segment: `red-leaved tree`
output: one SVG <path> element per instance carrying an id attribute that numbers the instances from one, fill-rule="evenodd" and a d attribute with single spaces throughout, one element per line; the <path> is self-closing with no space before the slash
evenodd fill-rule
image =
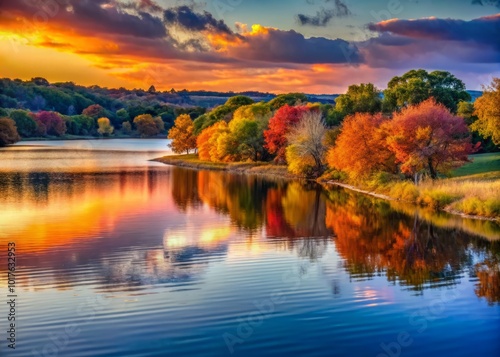
<path id="1" fill-rule="evenodd" d="M 463 118 L 455 116 L 443 105 L 431 98 L 419 104 L 408 107 L 395 115 L 391 121 L 387 123 L 389 135 L 387 141 L 389 149 L 394 152 L 397 160 L 401 165 L 401 171 L 409 175 L 419 172 L 427 172 L 434 180 L 440 172 L 445 172 L 453 168 L 459 167 L 468 162 L 468 156 L 478 149 L 472 145 L 469 130 Z"/>
<path id="2" fill-rule="evenodd" d="M 285 162 L 287 141 L 286 137 L 292 127 L 298 123 L 302 117 L 304 113 L 314 110 L 306 106 L 295 106 L 285 105 L 276 111 L 276 112 L 269 122 L 269 126 L 268 130 L 264 131 L 265 147 L 270 153 L 276 155 L 276 161 Z"/>
<path id="3" fill-rule="evenodd" d="M 33 116 L 39 128 L 45 128 L 46 134 L 50 135 L 59 136 L 65 134 L 66 130 L 66 126 L 64 121 L 60 114 L 56 112 L 46 111 L 40 111 Z M 43 132 L 43 129 L 38 131 Z"/>

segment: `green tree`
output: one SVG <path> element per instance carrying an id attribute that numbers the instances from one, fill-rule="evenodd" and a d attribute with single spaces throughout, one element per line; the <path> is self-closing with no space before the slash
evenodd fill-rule
<path id="1" fill-rule="evenodd" d="M 234 114 L 233 118 L 229 124 L 230 134 L 220 140 L 226 140 L 228 143 L 229 154 L 233 155 L 234 161 L 244 161 L 249 160 L 256 161 L 264 158 L 266 153 L 264 147 L 264 131 L 268 126 L 272 113 L 268 104 L 262 103 L 258 103 L 250 105 L 244 106 L 237 109 Z"/>
<path id="2" fill-rule="evenodd" d="M 116 112 L 116 117 L 123 122 L 129 120 L 129 114 L 126 109 L 122 108 Z"/>
<path id="3" fill-rule="evenodd" d="M 35 121 L 29 114 L 29 112 L 22 110 L 12 110 L 9 116 L 16 124 L 17 130 L 19 134 L 23 137 L 31 137 L 36 135 L 37 129 L 37 125 Z"/>
<path id="4" fill-rule="evenodd" d="M 474 114 L 474 104 L 470 102 L 465 101 L 461 101 L 458 103 L 457 110 L 457 116 L 462 117 L 466 122 L 469 126 L 477 120 L 477 118 Z"/>
<path id="5" fill-rule="evenodd" d="M 195 134 L 198 135 L 205 129 L 211 126 L 217 122 L 223 120 L 229 123 L 233 117 L 234 112 L 239 108 L 243 106 L 249 105 L 254 103 L 253 99 L 243 96 L 236 96 L 230 98 L 225 104 L 217 107 L 208 113 L 202 115 L 197 118 L 194 122 L 194 126 Z"/>
<path id="6" fill-rule="evenodd" d="M 132 127 L 129 121 L 126 121 L 122 123 L 122 127 L 121 129 L 124 134 L 131 134 L 132 132 Z"/>
<path id="7" fill-rule="evenodd" d="M 432 97 L 438 102 L 446 106 L 451 112 L 456 113 L 459 101 L 470 101 L 472 97 L 466 92 L 465 84 L 449 72 L 441 71 L 436 71 L 429 73 L 421 68 L 420 70 L 411 70 L 400 77 L 396 76 L 388 83 L 388 87 L 384 92 L 384 97 L 383 108 L 385 112 L 391 112 L 412 105 L 418 104 Z"/>
<path id="8" fill-rule="evenodd" d="M 336 110 L 344 115 L 351 115 L 355 113 L 369 113 L 373 114 L 381 111 L 382 107 L 381 91 L 378 89 L 371 83 L 363 84 L 349 86 L 346 94 L 340 95 L 336 100 Z"/>
<path id="9" fill-rule="evenodd" d="M 292 106 L 299 105 L 306 103 L 308 99 L 306 95 L 302 93 L 290 93 L 286 94 L 283 94 L 279 95 L 270 101 L 269 104 L 272 110 L 276 110 L 286 105 Z"/>
<path id="10" fill-rule="evenodd" d="M 12 119 L 5 117 L 0 118 L 0 148 L 14 143 L 20 140 L 20 137 L 17 131 L 15 123 Z"/>

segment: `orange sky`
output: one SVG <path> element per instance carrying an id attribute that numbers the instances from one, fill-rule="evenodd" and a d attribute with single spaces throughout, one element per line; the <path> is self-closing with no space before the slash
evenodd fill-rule
<path id="1" fill-rule="evenodd" d="M 372 24 L 369 31 L 363 24 L 366 35 L 363 41 L 349 41 L 336 38 L 334 32 L 328 37 L 314 37 L 315 31 L 300 27 L 285 30 L 268 26 L 233 23 L 194 6 L 167 7 L 166 3 L 140 0 L 129 2 L 105 0 L 86 1 L 68 0 L 65 8 L 54 0 L 50 0 L 39 8 L 28 2 L 5 2 L 0 10 L 0 77 L 27 79 L 40 76 L 52 82 L 72 81 L 78 84 L 147 89 L 151 84 L 160 90 L 176 89 L 234 91 L 254 90 L 276 92 L 343 93 L 351 83 L 372 82 L 383 89 L 389 79 L 411 68 L 446 69 L 465 81 L 469 89 L 477 89 L 480 84 L 489 83 L 493 75 L 500 74 L 499 58 L 500 49 L 484 35 L 474 38 L 449 38 L 448 33 L 471 33 L 471 29 L 489 26 L 494 30 L 500 21 L 500 14 L 466 21 L 450 19 L 439 34 L 440 19 L 433 17 L 410 22 L 399 18 Z M 262 13 L 263 20 L 269 20 L 263 8 Z M 277 14 L 277 23 L 281 24 L 284 20 Z M 438 28 L 431 34 L 428 29 Z"/>

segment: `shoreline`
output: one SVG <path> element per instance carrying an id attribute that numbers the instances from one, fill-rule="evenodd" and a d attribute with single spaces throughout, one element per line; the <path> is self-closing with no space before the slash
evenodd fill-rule
<path id="1" fill-rule="evenodd" d="M 286 166 L 282 165 L 275 165 L 267 163 L 215 163 L 198 160 L 196 154 L 191 155 L 167 156 L 149 160 L 151 161 L 163 163 L 163 164 L 198 170 L 221 171 L 233 173 L 280 177 L 287 179 L 306 180 L 306 178 L 297 176 L 289 173 Z M 314 181 L 324 186 L 327 185 L 336 186 L 362 194 L 367 195 L 388 201 L 402 202 L 413 205 L 417 207 L 426 207 L 420 205 L 416 202 L 403 200 L 375 192 L 362 189 L 352 185 L 330 180 L 325 182 Z M 443 207 L 444 208 L 434 209 L 436 211 L 441 211 L 455 216 L 459 216 L 463 218 L 485 221 L 496 222 L 500 222 L 500 217 L 488 217 L 468 214 Z"/>
<path id="2" fill-rule="evenodd" d="M 422 206 L 418 205 L 418 203 L 395 198 L 389 196 L 366 190 L 361 189 L 354 186 L 334 181 L 328 181 L 323 184 L 337 186 L 353 191 L 367 195 L 386 200 L 391 201 L 401 202 L 418 206 L 425 208 L 427 206 Z M 478 220 L 485 221 L 498 222 L 500 221 L 500 217 L 487 217 L 475 215 L 471 215 L 445 207 L 437 209 L 437 211 L 441 211 L 452 215 L 459 216 L 465 218 Z"/>
<path id="3" fill-rule="evenodd" d="M 143 140 L 158 139 L 164 139 L 164 136 L 152 137 L 143 138 L 139 136 L 126 136 L 124 135 L 109 137 L 82 136 L 71 135 L 67 137 L 43 137 L 23 138 L 15 144 L 18 144 L 29 141 L 43 142 L 46 141 L 63 141 L 86 140 L 111 140 L 132 139 L 139 139 Z"/>
<path id="4" fill-rule="evenodd" d="M 289 173 L 286 166 L 282 165 L 275 165 L 268 163 L 215 163 L 198 160 L 195 154 L 192 155 L 166 156 L 149 160 L 153 162 L 158 162 L 163 164 L 197 170 L 219 171 L 240 174 L 255 175 L 275 177 L 280 177 L 284 179 L 300 179 L 300 177 L 293 175 Z"/>

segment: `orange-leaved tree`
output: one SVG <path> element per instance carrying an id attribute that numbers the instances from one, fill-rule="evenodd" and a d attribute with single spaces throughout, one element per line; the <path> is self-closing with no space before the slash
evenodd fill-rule
<path id="1" fill-rule="evenodd" d="M 357 113 L 346 118 L 341 127 L 341 131 L 336 140 L 335 146 L 328 151 L 327 158 L 327 162 L 329 166 L 346 172 L 350 177 L 354 179 L 368 176 L 372 173 L 377 171 L 396 172 L 396 168 L 394 156 L 388 148 L 386 144 L 386 132 L 382 125 L 389 120 L 381 114 Z"/>
<path id="2" fill-rule="evenodd" d="M 21 139 L 18 133 L 14 120 L 3 116 L 0 120 L 0 147 L 6 146 L 15 143 Z"/>
<path id="3" fill-rule="evenodd" d="M 211 161 L 215 162 L 220 161 L 226 156 L 226 153 L 222 151 L 222 145 L 219 145 L 220 139 L 225 134 L 229 134 L 228 124 L 224 121 L 220 121 L 207 128 L 203 130 L 197 139 L 197 144 L 199 159 L 202 160 Z"/>
<path id="4" fill-rule="evenodd" d="M 193 122 L 191 118 L 187 113 L 182 115 L 178 116 L 174 123 L 174 127 L 169 131 L 168 138 L 172 140 L 170 145 L 172 149 L 175 153 L 181 153 L 185 152 L 189 154 L 191 149 L 192 150 L 196 149 L 196 138 L 194 134 L 194 127 Z"/>
<path id="5" fill-rule="evenodd" d="M 444 105 L 436 103 L 435 99 L 431 98 L 419 104 L 408 107 L 396 114 L 387 126 L 389 133 L 387 140 L 389 147 L 394 153 L 398 162 L 401 163 L 401 171 L 409 176 L 421 172 L 428 173 L 434 180 L 440 172 L 445 172 L 453 168 L 459 167 L 468 162 L 468 156 L 477 149 L 472 145 L 469 130 L 463 118 L 454 115 Z"/>

